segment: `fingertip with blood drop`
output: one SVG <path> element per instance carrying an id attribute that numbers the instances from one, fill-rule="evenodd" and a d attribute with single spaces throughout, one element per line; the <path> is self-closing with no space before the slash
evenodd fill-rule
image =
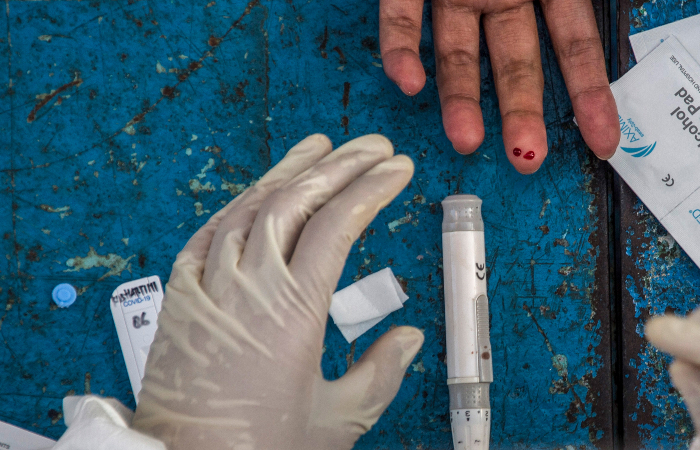
<path id="1" fill-rule="evenodd" d="M 527 175 L 536 172 L 541 166 L 547 154 L 547 150 L 531 150 L 526 147 L 525 148 L 519 147 L 515 147 L 508 153 L 508 158 L 519 173 Z"/>
<path id="2" fill-rule="evenodd" d="M 532 174 L 538 170 L 546 158 L 548 151 L 546 129 L 542 117 L 536 114 L 511 114 L 504 117 L 503 126 L 503 141 L 508 159 L 519 173 L 524 174 Z"/>
<path id="3" fill-rule="evenodd" d="M 523 156 L 524 159 L 529 161 L 535 159 L 536 155 L 534 151 L 527 151 Z M 520 157 L 523 152 L 524 151 L 517 147 L 513 149 L 512 154 L 516 157 Z"/>

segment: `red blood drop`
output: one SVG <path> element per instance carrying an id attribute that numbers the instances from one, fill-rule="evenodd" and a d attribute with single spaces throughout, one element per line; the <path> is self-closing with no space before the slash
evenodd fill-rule
<path id="1" fill-rule="evenodd" d="M 525 159 L 530 160 L 534 159 L 535 155 L 536 154 L 532 151 L 528 151 L 524 156 Z"/>
<path id="2" fill-rule="evenodd" d="M 513 151 L 513 155 L 517 157 L 521 156 L 522 150 L 518 148 L 514 148 Z"/>

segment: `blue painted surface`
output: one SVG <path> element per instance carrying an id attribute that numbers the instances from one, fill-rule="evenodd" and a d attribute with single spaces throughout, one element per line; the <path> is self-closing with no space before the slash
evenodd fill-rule
<path id="1" fill-rule="evenodd" d="M 686 448 L 694 433 L 692 423 L 679 394 L 671 385 L 667 370 L 671 359 L 641 340 L 644 322 L 652 315 L 667 313 L 686 314 L 700 305 L 700 270 L 688 257 L 648 209 L 637 199 L 622 211 L 629 219 L 621 231 L 623 256 L 632 269 L 622 276 L 623 295 L 630 303 L 630 333 L 634 333 L 636 339 L 629 338 L 629 357 L 623 362 L 633 374 L 628 386 L 630 408 L 626 411 L 631 420 L 627 431 L 639 444 L 639 448 Z M 633 2 L 625 9 L 629 15 L 630 26 L 628 31 L 630 35 L 700 13 L 700 3 L 693 1 L 673 1 Z M 630 54 L 628 67 L 634 66 L 634 57 Z"/>
<path id="2" fill-rule="evenodd" d="M 492 388 L 493 448 L 596 448 L 611 438 L 604 431 L 611 405 L 595 386 L 610 384 L 604 349 L 599 348 L 609 311 L 594 308 L 600 254 L 608 239 L 598 234 L 607 221 L 596 208 L 595 164 L 573 124 L 571 107 L 547 36 L 542 37 L 546 90 L 544 100 L 551 154 L 540 172 L 522 177 L 510 167 L 502 145 L 499 114 L 486 49 L 482 46 L 482 97 L 487 138 L 478 152 L 468 158 L 456 154 L 443 134 L 437 98 L 428 5 L 422 49 L 429 77 L 425 90 L 407 99 L 384 76 L 378 51 L 376 2 L 353 1 L 340 4 L 292 0 L 254 3 L 247 11 L 245 2 L 136 2 L 132 4 L 10 1 L 0 23 L 7 34 L 0 42 L 0 57 L 9 69 L 1 71 L 0 151 L 0 245 L 6 258 L 0 266 L 1 360 L 0 418 L 55 438 L 62 434 L 61 399 L 67 394 L 89 392 L 111 396 L 135 406 L 107 302 L 112 290 L 127 280 L 155 274 L 167 281 L 174 256 L 211 214 L 266 171 L 296 142 L 313 131 L 327 133 L 336 145 L 365 133 L 382 132 L 416 162 L 416 175 L 407 190 L 376 219 L 352 250 L 339 286 L 389 265 L 402 281 L 410 298 L 407 305 L 349 346 L 332 323 L 327 329 L 323 370 L 329 379 L 342 375 L 376 337 L 395 324 L 412 324 L 424 330 L 427 339 L 389 410 L 356 447 L 362 449 L 451 448 L 446 380 L 440 230 L 442 198 L 453 193 L 474 193 L 484 200 L 495 381 Z M 77 302 L 65 310 L 51 303 L 51 290 L 58 282 L 69 282 L 80 290 Z"/>

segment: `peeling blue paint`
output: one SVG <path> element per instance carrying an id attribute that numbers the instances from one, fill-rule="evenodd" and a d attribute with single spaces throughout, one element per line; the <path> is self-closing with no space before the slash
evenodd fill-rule
<path id="1" fill-rule="evenodd" d="M 643 323 L 652 315 L 658 315 L 670 311 L 682 316 L 699 306 L 700 286 L 700 270 L 674 242 L 670 247 L 665 237 L 666 231 L 643 205 L 637 205 L 640 223 L 645 229 L 644 238 L 648 242 L 641 243 L 639 238 L 633 239 L 634 258 L 642 276 L 639 280 L 627 274 L 625 288 L 634 303 L 635 317 L 638 321 L 635 332 L 643 337 Z M 686 445 L 693 435 L 693 428 L 678 392 L 673 389 L 669 379 L 667 370 L 670 359 L 647 344 L 638 355 L 639 361 L 630 360 L 628 365 L 636 371 L 637 399 L 636 408 L 644 413 L 650 420 L 638 424 L 638 432 L 646 448 L 657 448 L 661 445 Z"/>
<path id="2" fill-rule="evenodd" d="M 650 315 L 657 315 L 669 312 L 684 315 L 698 306 L 700 293 L 700 270 L 685 254 L 659 223 L 641 203 L 637 202 L 634 209 L 638 229 L 643 230 L 642 237 L 635 236 L 632 229 L 625 230 L 626 254 L 633 262 L 638 271 L 638 277 L 627 276 L 624 289 L 634 304 L 635 317 L 637 321 L 635 331 L 639 336 L 643 336 L 643 324 Z M 637 425 L 637 429 L 626 432 L 638 434 L 643 448 L 685 448 L 693 434 L 691 422 L 678 393 L 671 385 L 667 370 L 670 359 L 647 344 L 643 344 L 636 363 L 632 360 L 627 364 L 635 370 L 636 408 L 630 415 Z M 700 4 L 695 0 L 656 0 L 642 3 L 634 2 L 630 12 L 630 35 L 700 13 Z M 635 63 L 630 55 L 629 67 Z"/>

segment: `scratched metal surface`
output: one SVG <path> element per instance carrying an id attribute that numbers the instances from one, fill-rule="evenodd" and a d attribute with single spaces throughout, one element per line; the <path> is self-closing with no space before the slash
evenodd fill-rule
<path id="1" fill-rule="evenodd" d="M 541 37 L 546 78 L 545 107 L 551 154 L 538 174 L 521 177 L 508 164 L 501 141 L 500 121 L 486 49 L 482 45 L 483 109 L 487 126 L 485 143 L 473 157 L 458 156 L 442 134 L 428 17 L 421 47 L 429 76 L 424 92 L 407 99 L 384 76 L 378 51 L 376 2 L 357 0 L 335 4 L 311 0 L 245 2 L 220 0 L 195 2 L 7 2 L 0 18 L 2 52 L 0 127 L 0 243 L 5 259 L 0 268 L 1 329 L 0 418 L 56 439 L 62 432 L 61 398 L 68 394 L 96 393 L 116 397 L 133 408 L 134 403 L 108 304 L 110 293 L 122 282 L 154 274 L 166 281 L 175 254 L 212 213 L 264 173 L 294 143 L 311 132 L 325 132 L 337 144 L 365 133 L 382 132 L 417 163 L 416 175 L 409 188 L 376 219 L 354 247 L 339 285 L 391 265 L 411 298 L 404 307 L 349 346 L 332 323 L 327 330 L 323 370 L 329 379 L 342 375 L 376 337 L 395 324 L 412 324 L 426 331 L 426 343 L 408 372 L 396 399 L 374 428 L 355 446 L 360 449 L 451 449 L 445 364 L 440 222 L 440 201 L 450 193 L 475 193 L 484 199 L 495 383 L 492 388 L 493 448 L 609 448 L 612 439 L 608 276 L 607 169 L 590 155 L 571 121 L 572 111 L 547 35 Z M 71 282 L 81 292 L 75 305 L 57 310 L 50 301 L 51 288 L 59 282 Z"/>
<path id="2" fill-rule="evenodd" d="M 650 316 L 670 312 L 683 315 L 700 306 L 700 270 L 679 247 L 661 224 L 638 199 L 624 182 L 618 191 L 620 200 L 621 291 L 622 297 L 622 362 L 623 388 L 622 414 L 624 438 L 631 448 L 686 448 L 693 435 L 693 427 L 679 394 L 670 383 L 667 370 L 670 359 L 643 341 L 643 324 Z M 621 3 L 620 18 L 620 52 L 619 65 L 621 73 L 632 67 L 635 61 L 627 36 L 642 31 L 700 13 L 700 1 L 673 0 L 644 2 L 635 0 Z"/>

